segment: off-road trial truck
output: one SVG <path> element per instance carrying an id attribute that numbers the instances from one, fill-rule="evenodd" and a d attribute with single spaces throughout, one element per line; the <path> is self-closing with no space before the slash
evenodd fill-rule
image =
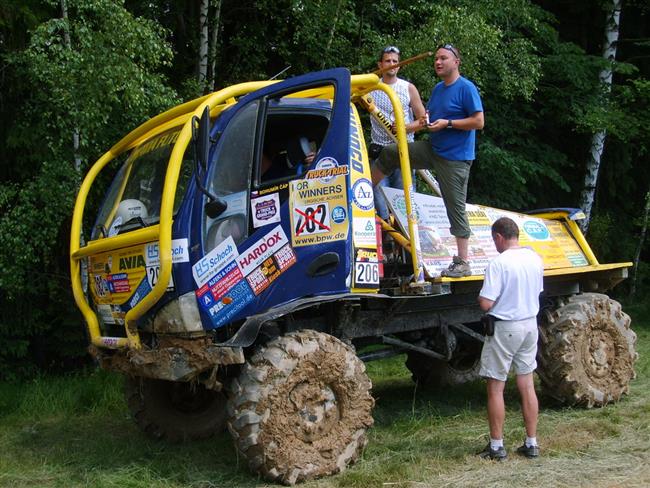
<path id="1" fill-rule="evenodd" d="M 483 337 L 477 300 L 487 260 L 497 254 L 490 238 L 490 224 L 501 215 L 509 215 L 520 225 L 522 242 L 544 257 L 545 277 L 540 316 L 539 378 L 549 394 L 567 403 L 600 406 L 619 399 L 634 378 L 635 338 L 628 316 L 604 292 L 623 280 L 631 263 L 600 265 L 576 224 L 580 211 L 559 208 L 526 214 L 467 204 L 473 233 L 470 244 L 473 275 L 462 279 L 439 278 L 439 271 L 448 265 L 456 248 L 440 197 L 413 193 L 401 105 L 375 74 L 350 76 L 348 69 L 338 68 L 278 81 L 249 82 L 232 86 L 164 112 L 128 134 L 92 166 L 78 193 L 71 231 L 71 273 L 75 299 L 87 323 L 92 353 L 102 367 L 124 374 L 129 408 L 137 424 L 149 435 L 174 441 L 203 438 L 228 428 L 249 467 L 270 479 L 289 484 L 342 471 L 361 454 L 372 419 L 371 384 L 362 361 L 406 353 L 406 365 L 419 385 L 451 385 L 475 379 Z M 369 92 L 382 89 L 393 102 L 405 189 L 384 192 L 394 216 L 389 223 L 376 221 L 366 142 L 357 107 L 374 112 Z M 122 163 L 88 234 L 82 232 L 87 197 L 100 172 L 114 159 Z M 305 173 L 298 162 L 315 147 L 317 156 Z"/>

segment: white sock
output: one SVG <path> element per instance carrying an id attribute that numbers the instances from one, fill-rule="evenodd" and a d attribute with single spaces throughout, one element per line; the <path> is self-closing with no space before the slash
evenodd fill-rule
<path id="1" fill-rule="evenodd" d="M 492 450 L 498 450 L 499 448 L 504 446 L 503 441 L 503 439 L 494 439 L 490 438 L 490 446 Z"/>
<path id="2" fill-rule="evenodd" d="M 537 442 L 536 437 L 528 437 L 527 435 L 525 442 L 526 447 L 530 447 L 537 446 Z"/>

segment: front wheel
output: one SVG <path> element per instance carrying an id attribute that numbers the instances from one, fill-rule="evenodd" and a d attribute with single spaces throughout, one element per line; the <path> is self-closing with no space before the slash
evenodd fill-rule
<path id="1" fill-rule="evenodd" d="M 540 331 L 538 358 L 538 373 L 545 391 L 550 396 L 570 405 L 583 405 L 589 407 L 598 407 L 618 400 L 629 391 L 629 383 L 635 377 L 634 364 L 638 356 L 635 350 L 636 335 L 630 328 L 630 317 L 623 312 L 619 303 L 602 294 L 586 293 L 570 297 L 556 309 L 545 313 Z"/>
<path id="2" fill-rule="evenodd" d="M 229 427 L 239 451 L 247 459 L 251 468 L 269 479 L 291 485 L 298 482 L 340 472 L 357 459 L 366 443 L 366 431 L 373 423 L 371 412 L 374 402 L 370 394 L 371 382 L 366 374 L 363 362 L 359 360 L 351 347 L 332 336 L 311 330 L 304 330 L 277 337 L 258 349 L 245 365 L 238 379 L 232 382 L 229 403 Z"/>

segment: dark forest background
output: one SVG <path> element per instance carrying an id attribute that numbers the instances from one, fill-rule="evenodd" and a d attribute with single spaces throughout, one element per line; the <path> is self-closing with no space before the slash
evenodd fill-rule
<path id="1" fill-rule="evenodd" d="M 594 135 L 605 135 L 587 238 L 601 262 L 634 261 L 631 277 L 614 291 L 617 299 L 646 301 L 650 287 L 650 270 L 645 236 L 650 186 L 650 6 L 646 0 L 574 0 L 568 1 L 530 0 L 191 0 L 142 1 L 134 0 L 0 0 L 0 317 L 0 380 L 21 378 L 43 371 L 58 371 L 78 367 L 86 361 L 84 326 L 72 298 L 68 269 L 69 228 L 75 194 L 86 169 L 126 132 L 171 106 L 233 83 L 269 78 L 289 66 L 283 77 L 345 65 L 354 73 L 372 72 L 381 47 L 395 44 L 407 58 L 451 41 L 463 54 L 462 72 L 481 88 L 487 123 L 479 137 L 477 158 L 470 183 L 469 201 L 515 210 L 550 207 L 582 207 L 585 201 L 585 178 L 594 162 L 592 154 Z M 431 61 L 406 66 L 401 73 L 418 87 L 425 102 L 435 81 Z M 618 35 L 615 42 L 605 40 L 608 31 Z M 611 85 L 602 75 L 612 70 Z M 618 23 L 612 21 L 616 9 L 621 13 Z M 95 206 L 103 195 L 92 194 Z M 605 50 L 615 48 L 614 60 Z"/>

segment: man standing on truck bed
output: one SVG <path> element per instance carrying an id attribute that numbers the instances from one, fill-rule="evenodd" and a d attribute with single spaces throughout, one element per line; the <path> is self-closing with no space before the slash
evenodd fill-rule
<path id="1" fill-rule="evenodd" d="M 392 67 L 400 62 L 400 50 L 395 46 L 388 46 L 381 51 L 377 65 L 379 70 L 388 70 L 383 72 L 381 82 L 391 87 L 401 102 L 408 141 L 414 142 L 414 132 L 422 127 L 419 121 L 425 116 L 425 109 L 418 91 L 413 84 L 397 76 L 400 67 Z M 383 125 L 373 117 L 371 117 L 371 141 L 369 153 L 371 160 L 376 159 L 384 146 L 391 144 L 395 141 L 386 131 Z M 394 113 L 392 105 L 387 95 L 382 90 L 376 90 L 370 93 L 377 108 L 394 122 Z M 400 169 L 396 169 L 391 175 L 384 177 L 377 185 L 401 189 L 403 185 Z M 387 219 L 389 214 L 386 202 L 382 195 L 375 193 L 375 207 L 380 218 Z"/>
<path id="2" fill-rule="evenodd" d="M 442 80 L 434 88 L 427 106 L 430 123 L 420 118 L 420 127 L 430 132 L 429 141 L 418 141 L 408 144 L 411 167 L 415 169 L 433 169 L 439 182 L 449 221 L 451 225 L 450 233 L 456 237 L 457 253 L 448 269 L 442 270 L 442 276 L 458 278 L 471 275 L 471 268 L 468 259 L 468 243 L 471 232 L 465 208 L 468 182 L 471 164 L 475 158 L 475 131 L 484 127 L 484 118 L 482 102 L 477 89 L 473 83 L 460 75 L 459 68 L 461 61 L 460 51 L 450 43 L 437 48 L 434 65 L 436 73 Z M 399 165 L 397 145 L 391 145 L 385 147 L 372 169 L 372 177 L 373 185 L 377 184 L 386 174 L 392 173 Z"/>
<path id="3" fill-rule="evenodd" d="M 536 316 L 539 310 L 539 296 L 543 289 L 543 264 L 541 258 L 531 249 L 519 246 L 519 229 L 511 218 L 501 217 L 492 224 L 492 237 L 499 255 L 490 261 L 486 269 L 484 283 L 478 298 L 480 307 L 495 319 L 492 332 L 488 330 L 482 350 L 480 375 L 487 379 L 488 413 L 490 440 L 480 457 L 502 461 L 507 455 L 503 442 L 503 429 L 505 418 L 505 409 L 503 393 L 509 370 L 514 365 L 517 386 L 521 396 L 522 410 L 527 436 L 522 446 L 516 452 L 531 459 L 539 455 L 536 437 L 538 410 L 538 402 L 534 387 L 533 372 L 537 366 L 536 360 L 538 333 Z"/>

